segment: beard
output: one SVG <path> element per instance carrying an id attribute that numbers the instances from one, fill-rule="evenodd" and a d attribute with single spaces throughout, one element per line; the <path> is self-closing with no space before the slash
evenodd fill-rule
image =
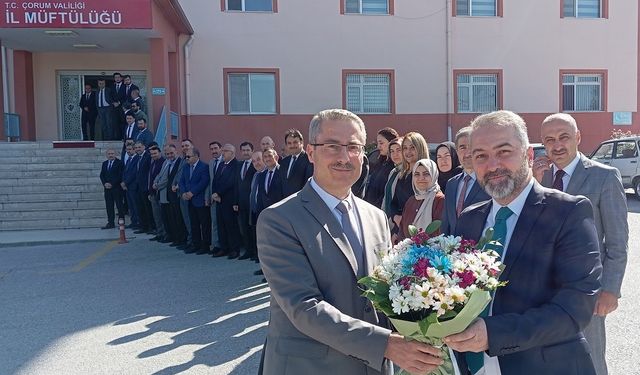
<path id="1" fill-rule="evenodd" d="M 487 193 L 493 198 L 497 200 L 502 200 L 512 195 L 517 189 L 521 189 L 526 183 L 528 181 L 529 173 L 529 167 L 526 157 L 520 167 L 514 172 L 504 168 L 485 174 L 484 178 L 480 182 Z M 494 182 L 489 179 L 497 176 L 504 176 L 505 180 L 498 182 Z"/>

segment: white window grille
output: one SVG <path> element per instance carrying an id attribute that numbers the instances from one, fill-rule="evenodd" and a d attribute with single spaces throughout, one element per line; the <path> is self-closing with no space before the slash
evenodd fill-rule
<path id="1" fill-rule="evenodd" d="M 601 18 L 602 11 L 601 6 L 602 8 L 601 0 L 564 0 L 563 9 L 563 13 L 564 17 L 589 18 Z"/>
<path id="2" fill-rule="evenodd" d="M 233 11 L 241 11 L 245 12 L 260 11 L 273 11 L 273 4 L 272 0 L 227 0 L 227 5 L 226 10 Z"/>
<path id="3" fill-rule="evenodd" d="M 587 112 L 602 111 L 602 74 L 564 74 L 562 77 L 562 110 L 567 112 L 576 111 Z"/>
<path id="4" fill-rule="evenodd" d="M 355 113 L 363 113 L 378 114 L 391 113 L 390 74 L 346 74 L 346 109 Z"/>
<path id="5" fill-rule="evenodd" d="M 494 111 L 498 109 L 498 78 L 497 74 L 459 74 L 457 77 L 457 91 L 458 113 L 484 113 Z"/>
<path id="6" fill-rule="evenodd" d="M 388 0 L 345 0 L 345 13 L 368 14 L 389 14 L 389 7 Z"/>
<path id="7" fill-rule="evenodd" d="M 275 74 L 271 73 L 228 73 L 228 90 L 229 106 L 228 111 L 232 114 L 272 114 L 276 113 L 276 103 Z"/>
<path id="8" fill-rule="evenodd" d="M 456 0 L 456 16 L 466 16 L 489 17 L 495 17 L 497 14 L 497 9 L 496 0 Z"/>

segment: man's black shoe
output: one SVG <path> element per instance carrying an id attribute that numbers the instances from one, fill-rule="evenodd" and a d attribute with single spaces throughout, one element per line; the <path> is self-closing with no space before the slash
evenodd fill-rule
<path id="1" fill-rule="evenodd" d="M 165 244 L 167 243 L 171 243 L 171 240 L 165 239 L 160 239 L 158 242 Z"/>
<path id="2" fill-rule="evenodd" d="M 196 252 L 196 248 L 192 246 L 188 246 L 188 247 L 184 249 L 184 252 L 187 254 L 195 253 Z"/>
<path id="3" fill-rule="evenodd" d="M 107 229 L 111 229 L 115 228 L 115 225 L 111 223 L 112 224 L 108 224 L 102 227 L 100 228 L 104 230 Z"/>
<path id="4" fill-rule="evenodd" d="M 156 236 L 153 237 L 148 240 L 153 241 L 159 241 L 160 239 L 160 237 Z"/>
<path id="5" fill-rule="evenodd" d="M 227 255 L 225 252 L 219 249 L 217 250 L 219 251 L 214 251 L 213 255 L 211 255 L 215 258 L 216 257 L 221 257 Z"/>
<path id="6" fill-rule="evenodd" d="M 147 231 L 140 229 L 135 231 L 134 230 L 134 234 L 142 234 L 147 233 Z"/>
<path id="7" fill-rule="evenodd" d="M 263 271 L 260 269 L 261 270 L 254 271 L 254 273 L 252 274 L 257 275 L 263 275 Z"/>
<path id="8" fill-rule="evenodd" d="M 251 255 L 247 252 L 246 252 L 238 258 L 240 260 L 251 259 Z"/>
<path id="9" fill-rule="evenodd" d="M 229 259 L 234 259 L 238 257 L 239 255 L 238 251 L 234 251 L 230 253 L 229 253 L 227 257 Z"/>

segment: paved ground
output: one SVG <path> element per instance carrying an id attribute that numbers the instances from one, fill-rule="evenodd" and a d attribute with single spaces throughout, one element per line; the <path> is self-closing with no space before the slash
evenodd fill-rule
<path id="1" fill-rule="evenodd" d="M 267 323 L 268 289 L 253 272 L 257 267 L 253 262 L 221 259 L 185 254 L 167 246 L 147 241 L 148 236 L 140 237 L 125 245 L 117 245 L 115 241 L 88 242 L 89 232 L 55 235 L 61 239 L 83 238 L 86 242 L 17 247 L 7 242 L 0 250 L 0 374 L 255 374 Z M 609 363 L 611 375 L 640 374 L 637 360 L 640 356 L 640 264 L 640 202 L 629 195 L 630 256 L 619 310 L 608 318 Z M 52 236 L 32 232 L 27 236 L 29 242 L 38 243 Z"/>

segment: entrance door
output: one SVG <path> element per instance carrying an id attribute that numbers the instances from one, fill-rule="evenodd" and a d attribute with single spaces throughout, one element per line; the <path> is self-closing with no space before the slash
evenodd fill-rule
<path id="1" fill-rule="evenodd" d="M 108 87 L 113 87 L 113 82 L 112 73 L 100 71 L 78 71 L 68 72 L 62 71 L 58 73 L 59 79 L 59 93 L 58 97 L 59 109 L 59 130 L 61 140 L 82 140 L 81 127 L 81 109 L 79 106 L 80 97 L 84 92 L 84 85 L 89 83 L 93 87 L 93 91 L 96 92 L 98 87 L 97 82 L 98 78 L 104 78 Z M 142 71 L 122 73 L 124 74 L 130 74 L 133 82 L 140 88 L 140 93 L 144 100 L 146 100 L 146 72 Z M 100 134 L 99 124 L 96 124 L 96 135 Z M 147 107 L 150 112 L 150 103 L 147 101 Z"/>

